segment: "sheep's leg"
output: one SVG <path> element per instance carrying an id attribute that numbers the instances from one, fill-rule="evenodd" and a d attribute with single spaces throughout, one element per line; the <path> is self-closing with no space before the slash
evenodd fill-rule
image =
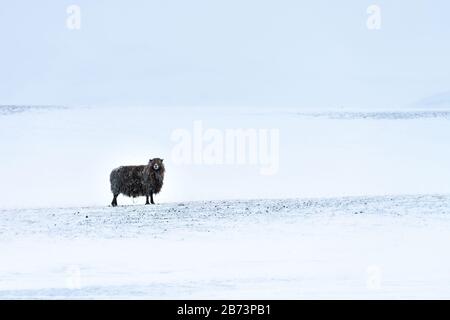
<path id="1" fill-rule="evenodd" d="M 144 204 L 149 205 L 150 204 L 149 201 L 149 195 L 146 195 L 146 203 Z"/>
<path id="2" fill-rule="evenodd" d="M 111 205 L 114 207 L 117 206 L 117 196 L 119 195 L 114 195 L 113 198 Z"/>
<path id="3" fill-rule="evenodd" d="M 153 193 L 150 193 L 151 203 L 151 204 L 155 204 L 153 198 Z"/>

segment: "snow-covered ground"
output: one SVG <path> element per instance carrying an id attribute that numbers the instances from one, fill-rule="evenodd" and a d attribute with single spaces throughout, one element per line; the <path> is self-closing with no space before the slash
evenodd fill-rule
<path id="1" fill-rule="evenodd" d="M 254 108 L 70 108 L 7 106 L 0 109 L 0 298 L 345 298 L 450 298 L 450 256 L 447 249 L 450 238 L 450 116 L 447 110 L 321 110 Z M 221 130 L 247 128 L 279 130 L 279 170 L 273 175 L 260 175 L 260 167 L 250 164 L 234 165 L 176 164 L 172 156 L 172 133 L 180 128 L 192 131 L 197 120 L 206 127 Z M 122 164 L 143 164 L 151 157 L 164 157 L 167 171 L 162 193 L 155 198 L 156 206 L 143 206 L 143 199 L 130 200 L 120 196 L 117 209 L 107 206 L 111 201 L 108 176 L 111 169 Z"/>
<path id="2" fill-rule="evenodd" d="M 0 184 L 0 208 L 74 206 L 102 206 L 110 203 L 109 174 L 113 168 L 128 164 L 144 164 L 152 157 L 164 158 L 166 169 L 165 185 L 161 194 L 156 197 L 157 202 L 217 200 L 354 196 L 405 194 L 450 194 L 450 147 L 450 111 L 416 110 L 320 110 L 260 108 L 103 107 L 93 108 L 16 108 L 7 107 L 4 114 L 0 113 L 0 176 L 2 180 Z M 177 142 L 172 139 L 176 130 L 184 130 L 194 135 L 194 125 L 200 122 L 205 131 L 210 129 L 218 131 L 275 129 L 279 131 L 279 145 L 273 152 L 278 162 L 278 171 L 271 175 L 261 175 L 259 164 L 176 164 L 172 154 Z M 118 204 L 131 204 L 134 202 L 121 198 Z M 208 144 L 208 137 L 203 137 L 203 146 Z"/>
<path id="3" fill-rule="evenodd" d="M 450 298 L 450 260 L 447 253 L 450 202 L 450 44 L 449 1 L 362 1 L 358 0 L 338 1 L 181 0 L 163 1 L 88 1 L 1 1 L 0 16 L 0 298 L 441 298 Z M 166 171 L 162 192 L 155 196 L 156 206 L 143 206 L 144 199 L 118 198 L 119 207 L 112 209 L 109 176 L 112 169 L 124 165 L 143 165 L 155 157 L 164 159 Z"/>
<path id="4" fill-rule="evenodd" d="M 267 200 L 188 202 L 147 206 L 99 207 L 51 209 L 7 210 L 0 211 L 0 298 L 219 298 L 223 299 L 242 298 L 395 298 L 450 298 L 450 255 L 448 251 L 450 222 L 450 196 L 428 196 L 367 197 L 293 200 Z"/>

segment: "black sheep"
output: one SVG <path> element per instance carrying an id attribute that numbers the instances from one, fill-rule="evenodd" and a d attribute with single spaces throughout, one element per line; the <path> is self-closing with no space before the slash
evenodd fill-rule
<path id="1" fill-rule="evenodd" d="M 149 197 L 152 204 L 154 204 L 153 195 L 159 193 L 162 187 L 163 183 L 165 168 L 163 164 L 163 159 L 155 158 L 156 159 L 151 159 L 147 165 L 133 166 L 122 166 L 113 170 L 110 175 L 111 189 L 114 197 L 111 204 L 113 207 L 117 206 L 117 196 L 120 194 L 135 198 L 141 196 L 146 196 L 146 204 L 149 204 Z"/>

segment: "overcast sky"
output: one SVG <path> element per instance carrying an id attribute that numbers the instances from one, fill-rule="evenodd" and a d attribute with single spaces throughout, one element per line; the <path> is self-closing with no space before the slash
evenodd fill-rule
<path id="1" fill-rule="evenodd" d="M 446 0 L 384 1 L 344 0 L 340 1 L 258 0 L 201 0 L 101 1 L 97 0 L 59 1 L 50 0 L 32 1 L 2 1 L 0 8 L 0 104 L 103 105 L 182 105 L 340 107 L 396 107 L 406 105 L 421 98 L 450 90 L 450 2 Z M 75 3 L 81 7 L 81 30 L 69 30 L 66 26 L 66 7 Z M 381 30 L 369 30 L 366 25 L 367 7 L 376 3 L 381 9 Z"/>

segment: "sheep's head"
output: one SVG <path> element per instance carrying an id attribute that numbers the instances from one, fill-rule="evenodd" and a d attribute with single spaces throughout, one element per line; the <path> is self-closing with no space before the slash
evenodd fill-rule
<path id="1" fill-rule="evenodd" d="M 162 171 L 164 170 L 163 159 L 158 158 L 154 158 L 149 160 L 149 166 L 153 169 L 151 170 L 158 171 Z"/>

